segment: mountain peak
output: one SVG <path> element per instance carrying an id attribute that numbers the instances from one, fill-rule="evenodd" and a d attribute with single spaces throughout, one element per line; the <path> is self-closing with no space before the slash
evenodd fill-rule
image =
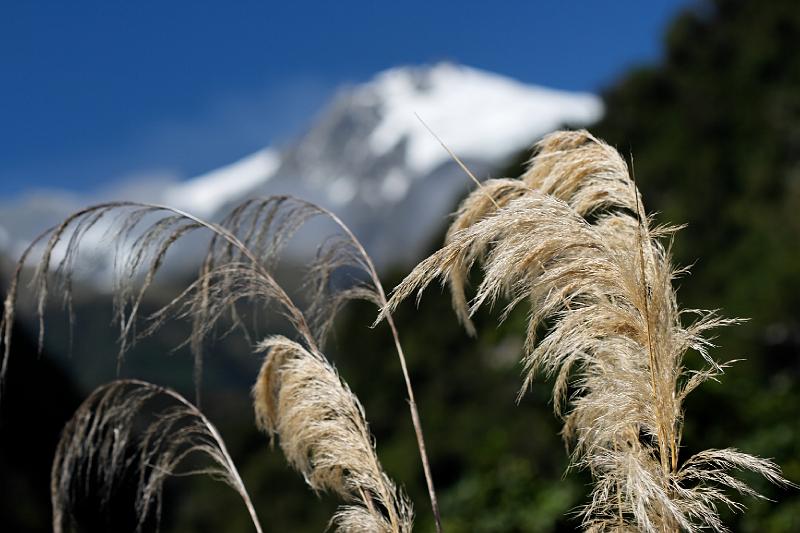
<path id="1" fill-rule="evenodd" d="M 374 154 L 388 153 L 405 141 L 409 169 L 419 176 L 430 173 L 450 157 L 418 120 L 417 115 L 461 158 L 497 161 L 523 149 L 545 133 L 565 124 L 588 124 L 600 118 L 603 109 L 601 101 L 594 95 L 561 91 L 525 84 L 501 75 L 450 63 L 440 63 L 427 67 L 403 67 L 391 69 L 378 74 L 372 81 L 356 89 L 358 97 L 368 100 L 379 107 L 382 119 L 367 141 Z"/>

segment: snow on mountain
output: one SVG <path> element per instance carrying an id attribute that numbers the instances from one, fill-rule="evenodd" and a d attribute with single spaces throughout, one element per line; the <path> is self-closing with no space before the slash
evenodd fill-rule
<path id="1" fill-rule="evenodd" d="M 462 158 L 498 161 L 521 150 L 541 135 L 565 123 L 587 124 L 599 118 L 603 108 L 596 96 L 575 94 L 526 85 L 505 77 L 471 68 L 444 63 L 425 72 L 402 68 L 388 70 L 363 89 L 362 95 L 382 103 L 383 119 L 369 137 L 368 143 L 375 154 L 386 153 L 402 142 L 406 142 L 407 167 L 417 174 L 427 174 L 450 158 L 426 129 L 422 128 L 417 115 L 430 125 L 452 150 Z"/>
<path id="2" fill-rule="evenodd" d="M 341 89 L 303 135 L 279 151 L 268 147 L 229 165 L 186 181 L 141 179 L 80 199 L 62 193 L 34 194 L 0 205 L 0 245 L 11 253 L 46 226 L 58 221 L 79 205 L 112 198 L 141 200 L 173 205 L 203 217 L 218 219 L 234 204 L 254 195 L 292 194 L 335 210 L 366 246 L 378 266 L 406 265 L 419 259 L 444 224 L 459 198 L 473 185 L 419 119 L 418 115 L 480 178 L 501 170 L 509 161 L 543 135 L 563 125 L 582 126 L 595 122 L 602 114 L 602 102 L 594 95 L 553 90 L 521 83 L 499 75 L 463 66 L 444 63 L 432 66 L 395 68 L 379 74 L 370 82 Z M 319 235 L 300 236 L 288 251 L 301 260 L 319 241 Z M 187 265 L 195 263 L 189 249 L 181 261 Z"/>
<path id="3" fill-rule="evenodd" d="M 288 158 L 279 174 L 288 174 L 315 190 L 326 189 L 330 208 L 342 207 L 358 198 L 372 206 L 397 203 L 405 197 L 414 181 L 430 175 L 443 165 L 452 164 L 450 156 L 422 123 L 421 119 L 461 158 L 497 169 L 544 134 L 566 124 L 575 126 L 590 124 L 602 115 L 602 102 L 594 95 L 553 90 L 524 84 L 503 76 L 467 67 L 443 63 L 430 67 L 400 67 L 383 72 L 368 83 L 342 90 L 317 120 L 311 130 L 284 154 Z"/>
<path id="4" fill-rule="evenodd" d="M 195 178 L 171 186 L 164 191 L 162 203 L 173 206 L 202 217 L 206 217 L 212 215 L 228 202 L 246 194 L 255 187 L 268 181 L 274 174 L 280 163 L 280 155 L 276 150 L 268 148 L 259 151 L 236 162 Z"/>

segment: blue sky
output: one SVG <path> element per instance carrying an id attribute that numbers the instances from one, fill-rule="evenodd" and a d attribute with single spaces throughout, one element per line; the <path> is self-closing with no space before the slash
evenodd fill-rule
<path id="1" fill-rule="evenodd" d="M 278 144 L 301 131 L 338 85 L 366 80 L 379 71 L 396 65 L 454 61 L 512 76 L 523 81 L 565 89 L 599 91 L 631 66 L 656 61 L 661 54 L 663 33 L 670 19 L 690 3 L 686 0 L 543 1 L 445 2 L 428 1 L 250 2 L 158 1 L 46 2 L 11 0 L 0 6 L 0 197 L 6 198 L 32 188 L 55 187 L 78 191 L 101 187 L 116 180 L 155 173 L 189 177 L 230 162 L 269 144 Z"/>

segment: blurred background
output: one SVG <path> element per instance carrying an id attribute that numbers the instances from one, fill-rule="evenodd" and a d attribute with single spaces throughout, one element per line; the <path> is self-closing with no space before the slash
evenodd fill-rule
<path id="1" fill-rule="evenodd" d="M 559 127 L 585 127 L 634 159 L 637 182 L 658 222 L 688 224 L 675 240 L 676 261 L 693 269 L 680 283 L 679 300 L 685 308 L 715 308 L 750 321 L 718 333 L 717 359 L 743 358 L 719 382 L 706 385 L 688 400 L 683 454 L 727 445 L 776 460 L 791 481 L 800 482 L 800 11 L 794 0 L 765 2 L 724 0 L 625 2 L 549 2 L 461 3 L 457 7 L 431 2 L 261 3 L 5 3 L 0 12 L 0 286 L 5 293 L 16 260 L 32 237 L 86 204 L 112 199 L 163 202 L 216 221 L 238 202 L 253 196 L 289 193 L 320 203 L 340 215 L 372 254 L 388 290 L 442 242 L 449 216 L 472 185 L 417 118 L 418 114 L 480 178 L 519 175 L 536 139 Z M 514 401 L 519 387 L 524 308 L 497 327 L 498 312 L 478 315 L 478 338 L 468 338 L 450 310 L 449 295 L 433 288 L 417 308 L 406 302 L 396 316 L 415 388 L 447 532 L 574 531 L 579 523 L 573 516 L 588 494 L 588 475 L 570 471 L 549 400 L 551 383 L 538 382 L 518 406 Z M 41 531 L 50 529 L 49 469 L 58 433 L 85 396 L 95 387 L 117 377 L 109 288 L 112 242 L 90 238 L 77 259 L 74 339 L 57 295 L 50 300 L 43 354 L 36 354 L 37 326 L 29 296 L 16 323 L 0 421 L 0 530 Z M 250 491 L 266 531 L 322 531 L 338 501 L 314 494 L 254 426 L 248 394 L 260 362 L 246 341 L 234 334 L 207 346 L 203 410 L 218 425 Z M 369 328 L 377 313 L 373 305 L 350 304 L 339 316 L 326 352 L 364 404 L 385 468 L 408 491 L 417 509 L 417 531 L 434 530 L 398 363 L 385 327 Z M 162 529 L 169 531 L 249 531 L 248 517 L 236 494 L 212 479 L 182 478 L 167 482 Z M 144 378 L 192 395 L 192 362 L 187 350 L 171 351 L 188 335 L 190 324 L 177 322 L 132 349 L 118 375 Z M 777 489 L 752 480 L 772 501 L 746 500 L 746 514 L 723 513 L 732 531 L 800 531 L 800 491 Z M 153 311 L 193 279 L 203 254 L 187 246 L 169 258 L 144 306 Z M 309 230 L 290 244 L 281 271 L 289 283 L 325 236 Z M 124 503 L 114 503 L 114 512 L 94 516 L 86 530 L 126 530 Z"/>

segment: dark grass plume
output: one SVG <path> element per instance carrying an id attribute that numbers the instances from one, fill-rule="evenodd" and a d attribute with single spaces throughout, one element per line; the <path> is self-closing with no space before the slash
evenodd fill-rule
<path id="1" fill-rule="evenodd" d="M 438 277 L 450 285 L 455 312 L 470 333 L 475 334 L 470 317 L 482 305 L 506 301 L 501 319 L 522 302 L 531 306 L 523 357 L 523 394 L 538 373 L 554 377 L 553 401 L 556 413 L 564 419 L 563 437 L 572 450 L 571 464 L 588 469 L 595 480 L 590 500 L 582 510 L 583 525 L 591 531 L 697 531 L 704 528 L 726 531 L 718 515 L 719 504 L 740 510 L 730 491 L 757 497 L 758 493 L 730 473 L 748 469 L 777 484 L 787 484 L 776 464 L 732 449 L 708 450 L 683 460 L 679 457 L 683 424 L 683 401 L 700 383 L 721 375 L 726 365 L 710 357 L 708 331 L 737 322 L 708 311 L 679 309 L 672 281 L 683 272 L 671 265 L 670 242 L 677 228 L 658 227 L 646 216 L 640 195 L 619 152 L 585 131 L 553 133 L 542 140 L 526 172 L 518 179 L 488 180 L 461 204 L 441 249 L 420 263 L 395 290 L 379 319 L 416 291 L 418 299 L 425 287 Z M 478 263 L 484 273 L 473 298 L 468 301 L 465 290 L 468 273 Z M 684 368 L 683 357 L 690 349 L 701 356 L 707 366 L 699 372 Z M 539 340 L 536 333 L 546 323 L 547 333 Z"/>
<path id="2" fill-rule="evenodd" d="M 137 380 L 118 380 L 98 388 L 85 400 L 65 427 L 58 445 L 52 467 L 51 496 L 53 511 L 53 529 L 56 533 L 73 530 L 76 522 L 74 512 L 78 502 L 92 497 L 89 487 L 98 489 L 99 505 L 108 505 L 113 499 L 125 476 L 133 472 L 137 480 L 134 505 L 138 531 L 157 529 L 160 522 L 163 484 L 172 475 L 208 475 L 227 484 L 241 496 L 257 533 L 262 531 L 253 505 L 238 472 L 216 427 L 190 402 L 173 390 Z M 156 398 L 167 399 L 171 405 L 158 411 L 140 434 L 135 429 L 137 419 Z M 198 456 L 204 458 L 207 466 L 183 468 L 188 459 L 196 460 Z"/>

